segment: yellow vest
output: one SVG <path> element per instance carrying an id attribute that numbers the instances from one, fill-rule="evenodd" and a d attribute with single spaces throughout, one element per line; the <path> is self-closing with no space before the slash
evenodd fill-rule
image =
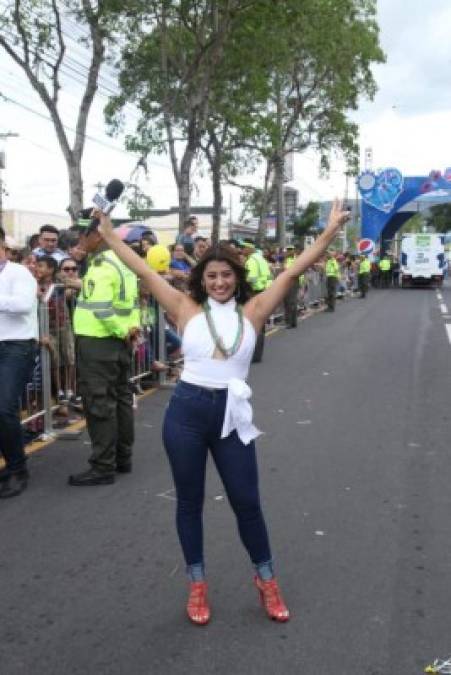
<path id="1" fill-rule="evenodd" d="M 359 267 L 359 274 L 365 274 L 370 273 L 370 271 L 371 267 L 370 262 L 368 259 L 364 259 L 366 260 L 361 261 Z"/>
<path id="2" fill-rule="evenodd" d="M 272 284 L 272 274 L 268 263 L 264 257 L 256 252 L 247 258 L 245 265 L 247 276 L 247 280 L 255 292 L 263 291 Z"/>
<path id="3" fill-rule="evenodd" d="M 285 257 L 284 266 L 285 269 L 289 269 L 293 264 L 296 258 L 296 256 L 290 256 L 286 258 Z M 300 275 L 298 279 L 301 286 L 304 284 L 304 275 Z"/>
<path id="4" fill-rule="evenodd" d="M 74 315 L 74 331 L 76 335 L 102 338 L 109 337 L 124 339 L 131 328 L 139 327 L 140 323 L 137 276 L 124 265 L 113 251 L 107 250 L 94 255 L 90 260 L 86 273 L 82 281 L 82 289 L 77 299 L 77 303 Z"/>
<path id="5" fill-rule="evenodd" d="M 381 271 L 389 271 L 391 267 L 391 264 L 389 259 L 385 258 L 381 259 L 379 265 Z"/>
<path id="6" fill-rule="evenodd" d="M 326 261 L 326 276 L 339 278 L 340 276 L 340 269 L 337 260 L 334 258 L 332 258 Z"/>

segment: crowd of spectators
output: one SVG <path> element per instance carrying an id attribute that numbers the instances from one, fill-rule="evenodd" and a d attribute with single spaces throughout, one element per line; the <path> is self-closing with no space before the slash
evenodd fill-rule
<path id="1" fill-rule="evenodd" d="M 41 325 L 40 336 L 41 345 L 50 353 L 52 397 L 55 403 L 55 426 L 64 426 L 70 416 L 67 410 L 81 411 L 81 400 L 77 394 L 74 337 L 72 329 L 72 317 L 87 263 L 85 251 L 79 246 L 79 235 L 76 227 L 61 231 L 49 223 L 41 227 L 38 233 L 30 236 L 27 247 L 21 249 L 11 237 L 6 238 L 7 255 L 10 260 L 23 264 L 37 280 L 39 301 L 47 308 L 47 324 Z M 151 230 L 143 228 L 139 236 L 127 242 L 156 270 L 179 289 L 186 290 L 191 270 L 211 244 L 209 239 L 198 234 L 197 218 L 192 216 L 187 222 L 183 231 L 169 247 L 161 245 Z M 139 374 L 146 373 L 151 381 L 152 374 L 170 370 L 173 377 L 177 376 L 177 361 L 180 357 L 180 339 L 170 317 L 165 318 L 165 343 L 167 359 L 158 361 L 158 330 L 156 326 L 157 314 L 151 298 L 145 288 L 140 288 L 141 336 L 136 348 L 134 387 L 138 393 L 146 382 Z M 334 253 L 340 269 L 337 296 L 357 294 L 360 257 L 355 255 Z M 274 277 L 286 266 L 289 257 L 300 252 L 303 248 L 290 246 L 284 249 L 270 245 L 262 251 Z M 307 293 L 312 274 L 323 276 L 326 262 L 325 258 L 316 264 L 312 270 L 299 280 L 299 290 L 297 294 L 297 307 L 302 311 L 308 307 Z M 373 262 L 370 277 L 371 285 L 377 287 L 388 282 L 382 276 L 377 262 Z M 392 258 L 389 284 L 397 285 L 399 278 L 399 264 Z M 231 239 L 226 243 L 238 249 L 244 265 L 245 257 L 241 240 Z M 28 428 L 34 436 L 40 432 L 40 422 L 35 420 Z M 35 380 L 39 378 L 40 363 L 37 359 Z"/>

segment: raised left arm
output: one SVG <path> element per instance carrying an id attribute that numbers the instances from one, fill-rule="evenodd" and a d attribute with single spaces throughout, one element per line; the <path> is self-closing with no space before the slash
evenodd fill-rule
<path id="1" fill-rule="evenodd" d="M 341 201 L 335 200 L 330 213 L 327 226 L 323 232 L 309 248 L 305 250 L 297 257 L 292 265 L 278 276 L 268 289 L 250 299 L 244 307 L 245 314 L 257 330 L 261 329 L 271 314 L 283 300 L 297 278 L 301 275 L 317 261 L 325 251 L 343 225 L 350 217 L 349 211 L 343 210 Z"/>

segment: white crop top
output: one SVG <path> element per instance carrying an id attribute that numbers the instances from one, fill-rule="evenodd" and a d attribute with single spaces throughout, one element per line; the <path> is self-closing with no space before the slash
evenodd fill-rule
<path id="1" fill-rule="evenodd" d="M 217 389 L 227 388 L 232 377 L 243 381 L 247 378 L 256 340 L 255 330 L 250 321 L 244 316 L 243 336 L 241 344 L 237 352 L 227 359 L 219 359 L 213 358 L 215 345 L 209 330 L 205 314 L 201 312 L 190 319 L 185 328 L 182 341 L 182 349 L 184 356 L 184 368 L 180 379 L 194 385 Z M 208 300 L 211 311 L 211 316 L 218 333 L 221 337 L 226 348 L 231 348 L 236 337 L 239 319 L 236 310 L 236 302 L 234 298 L 225 303 L 220 303 L 210 298 Z"/>

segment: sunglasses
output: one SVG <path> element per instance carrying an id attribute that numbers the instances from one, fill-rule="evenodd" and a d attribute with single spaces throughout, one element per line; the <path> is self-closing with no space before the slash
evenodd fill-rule
<path id="1" fill-rule="evenodd" d="M 62 267 L 61 270 L 66 272 L 67 271 L 77 271 L 77 267 L 76 266 L 73 266 L 69 267 Z"/>

